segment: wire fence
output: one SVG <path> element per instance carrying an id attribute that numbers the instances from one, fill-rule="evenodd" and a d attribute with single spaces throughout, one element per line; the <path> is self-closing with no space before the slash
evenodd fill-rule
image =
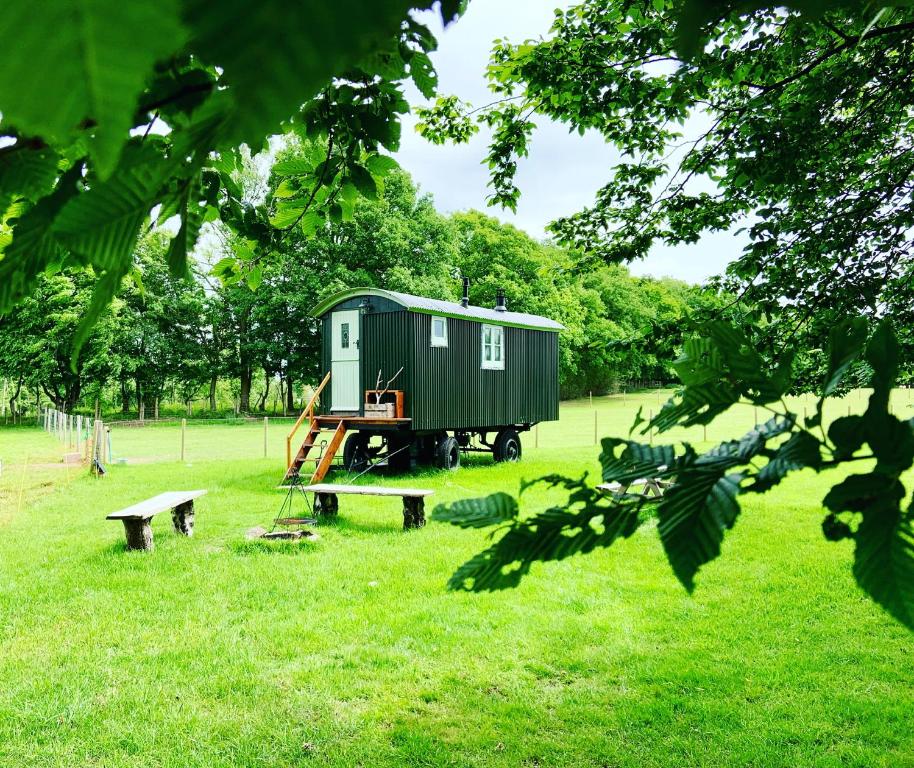
<path id="1" fill-rule="evenodd" d="M 107 455 L 107 444 L 110 440 L 101 420 L 67 413 L 51 408 L 46 408 L 39 412 L 38 420 L 46 432 L 54 435 L 64 444 L 66 453 L 78 454 L 88 461 L 93 456 L 102 458 Z"/>
<path id="2" fill-rule="evenodd" d="M 172 419 L 108 422 L 48 409 L 41 414 L 45 430 L 57 436 L 69 452 L 77 453 L 87 462 L 95 455 L 102 463 L 191 462 L 269 458 L 283 464 L 286 456 L 286 438 L 296 419 L 278 416 L 211 419 Z M 597 446 L 605 436 L 627 437 L 638 412 L 646 422 L 631 435 L 638 441 L 671 443 L 688 442 L 699 448 L 741 436 L 773 415 L 762 406 L 736 405 L 709 425 L 673 429 L 660 435 L 649 429 L 641 432 L 672 394 L 672 390 L 654 390 L 587 398 L 561 403 L 559 420 L 535 425 L 523 438 L 524 450 L 563 449 Z M 827 400 L 823 413 L 823 430 L 839 416 L 864 413 L 870 392 L 866 390 L 855 390 L 842 397 Z M 901 418 L 914 417 L 914 389 L 897 389 L 892 394 L 892 409 Z M 785 398 L 788 407 L 804 419 L 815 414 L 817 398 L 809 395 Z M 304 438 L 301 429 L 295 440 Z"/>

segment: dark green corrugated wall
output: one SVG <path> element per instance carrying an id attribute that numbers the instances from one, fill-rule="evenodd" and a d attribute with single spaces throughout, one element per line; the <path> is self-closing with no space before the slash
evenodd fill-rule
<path id="1" fill-rule="evenodd" d="M 554 420 L 558 418 L 559 387 L 558 380 L 558 333 L 505 326 L 505 369 L 500 371 L 481 369 L 481 322 L 448 318 L 448 348 L 430 347 L 431 315 L 406 311 L 374 312 L 363 316 L 360 335 L 362 390 L 373 389 L 380 369 L 386 381 L 401 366 L 405 368 L 392 387 L 404 390 L 406 415 L 413 419 L 412 428 L 420 431 L 482 428 Z M 330 313 L 323 318 L 322 370 L 330 370 Z M 322 404 L 322 412 L 328 413 L 332 405 L 329 386 Z"/>
<path id="2" fill-rule="evenodd" d="M 382 387 L 403 365 L 403 369 L 390 388 L 404 390 L 406 415 L 410 417 L 410 410 L 415 394 L 415 362 L 411 339 L 412 315 L 405 311 L 368 314 L 363 317 L 361 329 L 362 336 L 360 344 L 362 381 L 362 390 L 374 389 L 380 369 L 383 378 Z"/>
<path id="3" fill-rule="evenodd" d="M 505 369 L 500 371 L 481 369 L 481 322 L 448 318 L 448 348 L 430 346 L 431 316 L 419 313 L 399 312 L 366 316 L 363 326 L 363 388 L 373 388 L 379 367 L 390 376 L 401 365 L 408 366 L 395 386 L 405 390 L 407 416 L 413 419 L 412 428 L 418 430 L 481 428 L 558 419 L 558 338 L 557 333 L 505 327 Z"/>

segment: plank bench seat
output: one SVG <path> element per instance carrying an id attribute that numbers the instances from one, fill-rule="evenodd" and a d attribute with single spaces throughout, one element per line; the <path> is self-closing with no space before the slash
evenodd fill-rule
<path id="1" fill-rule="evenodd" d="M 401 497 L 403 501 L 404 530 L 419 528 L 425 525 L 424 506 L 425 497 L 432 495 L 434 491 L 426 489 L 397 488 L 381 486 L 361 486 L 321 483 L 303 487 L 303 491 L 315 493 L 314 511 L 319 514 L 334 515 L 338 513 L 338 502 L 337 495 L 355 495 Z"/>
<path id="2" fill-rule="evenodd" d="M 173 524 L 176 532 L 186 536 L 192 536 L 195 516 L 193 500 L 206 494 L 206 490 L 166 492 L 105 516 L 109 520 L 121 520 L 124 525 L 128 550 L 150 550 L 154 549 L 151 521 L 153 517 L 171 509 Z"/>

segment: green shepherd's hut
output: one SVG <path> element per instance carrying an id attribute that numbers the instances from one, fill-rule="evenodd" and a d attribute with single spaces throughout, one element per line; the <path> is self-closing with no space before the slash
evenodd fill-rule
<path id="1" fill-rule="evenodd" d="M 298 470 L 306 460 L 321 430 L 334 429 L 319 458 L 312 482 L 322 479 L 344 439 L 344 466 L 357 472 L 381 456 L 389 466 L 404 469 L 418 462 L 436 463 L 440 468 L 457 469 L 462 451 L 491 452 L 496 461 L 517 461 L 521 455 L 520 434 L 539 422 L 558 419 L 558 334 L 562 325 L 545 317 L 508 311 L 501 290 L 493 308 L 470 306 L 466 279 L 463 299 L 456 303 L 373 288 L 355 288 L 338 293 L 321 302 L 312 312 L 321 322 L 323 383 L 300 421 L 309 418 L 309 433 L 296 457 L 288 456 L 290 469 Z"/>

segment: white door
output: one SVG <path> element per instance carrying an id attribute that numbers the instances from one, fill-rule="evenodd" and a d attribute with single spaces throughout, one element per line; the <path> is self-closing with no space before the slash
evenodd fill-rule
<path id="1" fill-rule="evenodd" d="M 332 410 L 352 412 L 360 409 L 359 376 L 359 310 L 344 310 L 331 313 L 332 352 L 331 357 L 331 389 Z"/>

